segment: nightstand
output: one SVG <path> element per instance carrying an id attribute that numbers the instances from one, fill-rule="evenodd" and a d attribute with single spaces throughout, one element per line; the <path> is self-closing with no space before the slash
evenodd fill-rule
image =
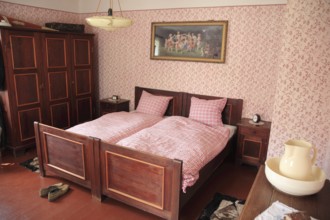
<path id="1" fill-rule="evenodd" d="M 269 138 L 271 125 L 271 122 L 263 121 L 263 125 L 256 125 L 249 123 L 250 119 L 246 118 L 242 118 L 241 122 L 237 123 L 238 129 L 238 138 L 237 145 L 238 143 L 236 154 L 236 163 L 246 163 L 252 165 L 259 166 L 265 162 L 267 154 Z"/>
<path id="2" fill-rule="evenodd" d="M 104 99 L 100 100 L 100 114 L 101 116 L 105 114 L 113 112 L 126 111 L 128 112 L 129 110 L 129 103 L 130 101 L 125 99 L 113 100 L 110 98 L 106 98 L 108 99 Z"/>

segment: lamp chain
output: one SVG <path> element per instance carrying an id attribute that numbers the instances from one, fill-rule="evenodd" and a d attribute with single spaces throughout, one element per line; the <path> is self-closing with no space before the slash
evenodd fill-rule
<path id="1" fill-rule="evenodd" d="M 113 0 L 110 0 L 110 8 L 113 9 Z"/>
<path id="2" fill-rule="evenodd" d="M 121 15 L 123 17 L 121 6 L 120 1 L 118 0 L 118 3 Z M 99 0 L 98 5 L 96 10 L 96 14 L 98 12 L 100 5 L 100 4 L 102 0 Z M 110 0 L 110 9 L 113 9 L 113 0 Z"/>
<path id="3" fill-rule="evenodd" d="M 121 17 L 123 17 L 122 11 L 121 7 L 120 0 L 118 0 L 119 10 L 120 8 Z"/>
<path id="4" fill-rule="evenodd" d="M 96 10 L 96 14 L 98 12 L 101 1 L 102 0 L 99 0 L 98 5 Z"/>

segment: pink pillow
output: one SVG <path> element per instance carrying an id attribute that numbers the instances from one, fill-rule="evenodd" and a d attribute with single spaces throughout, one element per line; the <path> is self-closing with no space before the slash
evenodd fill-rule
<path id="1" fill-rule="evenodd" d="M 137 107 L 136 110 L 138 112 L 155 115 L 162 116 L 164 115 L 168 106 L 169 102 L 173 97 L 161 96 L 159 96 L 153 95 L 145 91 L 143 91 Z"/>
<path id="2" fill-rule="evenodd" d="M 223 126 L 222 119 L 222 112 L 226 105 L 227 100 L 226 98 L 213 100 L 209 100 L 201 99 L 194 97 L 191 98 L 191 103 L 189 115 L 189 118 L 198 121 L 202 123 L 213 127 L 218 126 Z"/>

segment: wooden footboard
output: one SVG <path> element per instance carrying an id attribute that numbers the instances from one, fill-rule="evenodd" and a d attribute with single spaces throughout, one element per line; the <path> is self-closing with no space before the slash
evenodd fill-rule
<path id="1" fill-rule="evenodd" d="M 63 178 L 88 188 L 92 190 L 92 195 L 100 200 L 101 196 L 98 190 L 100 182 L 100 175 L 96 172 L 94 156 L 99 153 L 99 146 L 100 140 L 93 138 L 71 133 L 64 130 L 45 125 L 37 122 L 34 123 L 37 152 L 39 161 L 40 173 L 42 176 L 49 175 L 55 175 Z"/>
<path id="2" fill-rule="evenodd" d="M 35 122 L 34 127 L 41 176 L 53 175 L 57 176 L 91 189 L 92 196 L 101 201 L 101 195 L 107 196 L 161 217 L 165 219 L 179 219 L 182 162 L 178 160 L 174 160 L 140 152 L 120 146 L 107 144 L 95 138 L 76 134 L 60 129 Z"/>
<path id="3" fill-rule="evenodd" d="M 120 146 L 112 145 L 101 142 L 100 155 L 100 164 L 102 184 L 102 194 L 151 213 L 166 219 L 179 219 L 179 200 L 181 188 L 181 172 L 182 162 L 153 155 L 140 152 Z"/>

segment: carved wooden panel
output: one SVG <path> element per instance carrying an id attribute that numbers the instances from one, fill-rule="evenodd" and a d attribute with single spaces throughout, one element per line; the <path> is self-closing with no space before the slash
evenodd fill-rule
<path id="1" fill-rule="evenodd" d="M 81 179 L 86 179 L 85 154 L 85 147 L 83 143 L 64 138 L 50 134 L 45 132 L 43 138 L 46 164 L 56 169 Z"/>
<path id="2" fill-rule="evenodd" d="M 130 198 L 149 205 L 160 209 L 164 209 L 164 182 L 165 174 L 164 167 L 156 165 L 139 160 L 129 157 L 110 152 L 105 152 L 106 160 L 106 178 L 107 190 L 120 194 L 123 196 Z"/>
<path id="3" fill-rule="evenodd" d="M 48 79 L 49 97 L 50 95 L 49 100 L 52 101 L 69 98 L 68 92 L 68 74 L 66 71 L 62 71 L 60 72 L 49 72 L 48 75 Z"/>
<path id="4" fill-rule="evenodd" d="M 13 69 L 19 69 L 36 68 L 36 55 L 34 38 L 33 36 L 29 36 L 11 35 L 10 38 L 10 44 L 12 51 L 12 59 Z"/>
<path id="5" fill-rule="evenodd" d="M 91 94 L 92 87 L 91 82 L 91 70 L 89 69 L 83 69 L 79 70 L 76 70 L 75 73 L 75 82 L 76 87 L 75 92 L 76 90 L 76 95 L 80 95 Z"/>
<path id="6" fill-rule="evenodd" d="M 90 49 L 90 41 L 87 39 L 75 39 L 73 40 L 74 54 L 74 65 L 76 66 L 85 65 L 89 65 L 91 64 Z"/>
<path id="7" fill-rule="evenodd" d="M 47 66 L 48 68 L 59 67 L 65 67 L 67 66 L 66 57 L 66 52 L 67 48 L 66 43 L 66 39 L 64 38 L 46 38 L 46 48 L 47 62 Z"/>
<path id="8" fill-rule="evenodd" d="M 76 99 L 76 106 L 77 118 L 77 122 L 78 124 L 84 122 L 88 121 L 92 119 L 92 101 L 91 97 L 88 97 L 84 98 Z"/>
<path id="9" fill-rule="evenodd" d="M 248 157 L 250 157 L 259 159 L 261 153 L 262 145 L 262 141 L 258 140 L 252 140 L 245 138 L 243 142 L 243 156 Z"/>
<path id="10" fill-rule="evenodd" d="M 70 112 L 69 103 L 67 102 L 63 103 L 62 103 L 51 105 L 50 109 L 51 113 L 51 125 L 56 127 L 59 128 L 65 129 L 70 127 Z"/>
<path id="11" fill-rule="evenodd" d="M 19 121 L 18 125 L 20 133 L 20 140 L 23 141 L 31 139 L 34 139 L 34 130 L 33 125 L 34 121 L 41 121 L 41 113 L 40 108 L 31 108 L 33 109 L 22 110 L 18 111 L 18 121 Z"/>
<path id="12" fill-rule="evenodd" d="M 36 73 L 33 73 L 29 74 L 15 74 L 14 77 L 14 82 L 17 106 L 24 106 L 26 105 L 40 103 L 39 91 L 38 88 L 38 77 Z"/>

